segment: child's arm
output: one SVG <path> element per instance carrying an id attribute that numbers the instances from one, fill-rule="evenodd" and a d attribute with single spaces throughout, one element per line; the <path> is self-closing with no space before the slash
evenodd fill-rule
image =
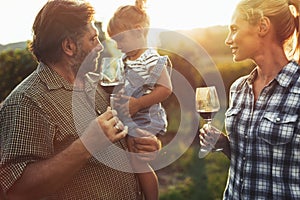
<path id="1" fill-rule="evenodd" d="M 144 95 L 137 99 L 138 98 L 130 97 L 129 100 L 129 114 L 132 116 L 137 112 L 142 109 L 166 100 L 168 97 L 172 92 L 172 87 L 171 80 L 166 68 L 164 68 L 159 79 L 158 80 L 156 85 L 152 92 L 150 94 Z"/>

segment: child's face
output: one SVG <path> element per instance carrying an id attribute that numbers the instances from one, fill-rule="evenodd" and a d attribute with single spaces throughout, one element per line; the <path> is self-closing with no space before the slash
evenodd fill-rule
<path id="1" fill-rule="evenodd" d="M 118 34 L 113 37 L 117 44 L 117 48 L 121 50 L 124 53 L 129 56 L 133 55 L 131 54 L 136 54 L 139 50 L 145 48 L 147 44 L 147 42 L 142 30 L 136 29 L 135 30 L 125 31 Z"/>

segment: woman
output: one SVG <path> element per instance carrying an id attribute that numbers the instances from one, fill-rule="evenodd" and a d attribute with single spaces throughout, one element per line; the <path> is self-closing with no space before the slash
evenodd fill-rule
<path id="1" fill-rule="evenodd" d="M 257 67 L 247 76 L 240 78 L 234 82 L 230 89 L 230 103 L 225 120 L 227 136 L 221 134 L 215 148 L 223 148 L 223 153 L 231 160 L 227 185 L 224 194 L 224 199 L 300 199 L 300 124 L 299 120 L 300 106 L 300 83 L 299 52 L 300 48 L 299 39 L 299 14 L 300 0 L 291 1 L 283 0 L 242 0 L 237 6 L 232 18 L 229 28 L 229 34 L 225 42 L 231 49 L 234 61 L 240 61 L 251 58 Z M 212 136 L 205 125 L 200 131 L 200 140 L 203 145 L 212 145 L 208 140 Z"/>

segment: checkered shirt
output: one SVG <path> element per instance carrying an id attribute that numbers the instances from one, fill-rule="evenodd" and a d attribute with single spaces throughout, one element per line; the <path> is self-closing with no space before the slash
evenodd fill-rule
<path id="1" fill-rule="evenodd" d="M 0 111 L 1 154 L 0 171 L 0 182 L 3 189 L 7 191 L 22 174 L 26 166 L 30 163 L 50 158 L 63 150 L 79 137 L 79 134 L 83 132 L 91 120 L 96 117 L 95 109 L 102 113 L 107 109 L 109 95 L 96 83 L 86 83 L 86 89 L 75 89 L 52 69 L 41 63 L 35 71 L 14 90 L 6 100 Z M 107 199 L 107 200 L 120 199 L 128 200 L 141 198 L 138 181 L 135 174 L 122 172 L 114 169 L 103 164 L 94 158 L 91 158 L 87 164 L 74 176 L 72 180 L 54 194 L 50 194 L 46 199 L 72 199 L 76 200 Z M 130 163 L 126 156 L 118 154 L 111 149 L 103 152 L 108 160 L 113 160 L 118 162 L 125 167 L 130 167 Z M 93 94 L 95 99 L 94 104 L 87 100 L 90 95 L 92 84 L 98 85 L 97 92 Z M 121 148 L 126 148 L 126 142 L 122 141 L 115 144 Z M 80 120 L 74 120 L 74 113 L 80 113 Z M 74 103 L 74 99 L 77 99 L 77 103 Z"/>
<path id="2" fill-rule="evenodd" d="M 239 79 L 231 86 L 230 93 L 230 106 L 226 113 L 226 130 L 229 135 L 231 151 L 231 162 L 229 172 L 227 187 L 224 194 L 224 199 L 236 200 L 243 199 L 247 199 L 251 200 L 258 199 L 300 199 L 300 124 L 299 120 L 300 108 L 300 69 L 296 62 L 292 61 L 285 66 L 275 78 L 274 80 L 264 87 L 256 102 L 254 104 L 253 83 L 257 75 L 257 68 L 250 75 Z"/>

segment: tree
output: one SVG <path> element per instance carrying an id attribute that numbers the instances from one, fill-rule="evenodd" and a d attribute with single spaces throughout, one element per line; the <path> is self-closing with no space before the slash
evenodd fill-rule
<path id="1" fill-rule="evenodd" d="M 1 78 L 0 87 L 0 102 L 2 102 L 11 91 L 26 77 L 35 69 L 37 64 L 32 55 L 28 50 L 29 49 L 18 49 L 14 50 L 10 50 L 4 51 L 0 53 L 0 80 Z"/>

